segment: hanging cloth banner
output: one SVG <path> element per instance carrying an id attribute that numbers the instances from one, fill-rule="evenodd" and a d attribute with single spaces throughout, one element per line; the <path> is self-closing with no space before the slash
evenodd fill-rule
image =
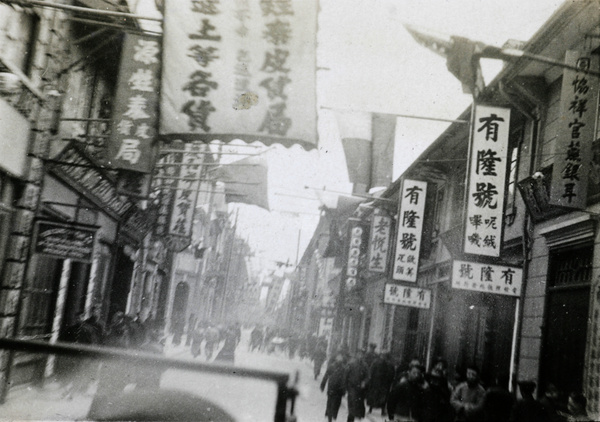
<path id="1" fill-rule="evenodd" d="M 117 87 L 114 103 L 111 133 L 107 147 L 107 165 L 114 168 L 145 173 L 151 173 L 154 167 L 158 101 L 159 91 L 160 47 L 158 39 L 154 37 L 125 33 Z"/>
<path id="2" fill-rule="evenodd" d="M 467 213 L 465 225 L 464 248 L 464 253 L 497 257 L 500 256 L 503 224 L 506 175 L 510 120 L 510 109 L 477 105 L 475 109 L 475 114 L 472 138 L 467 203 Z"/>
<path id="3" fill-rule="evenodd" d="M 595 122 L 599 80 L 598 77 L 590 77 L 586 72 L 591 70 L 598 71 L 599 65 L 598 55 L 576 51 L 567 51 L 565 63 L 576 67 L 582 71 L 564 69 L 560 105 L 560 116 L 558 120 L 558 135 L 555 142 L 555 153 L 549 204 L 578 209 L 585 209 L 587 202 L 587 190 L 592 154 L 592 144 L 595 138 Z"/>
<path id="4" fill-rule="evenodd" d="M 227 142 L 237 138 L 248 142 L 259 141 L 266 144 L 279 143 L 288 146 L 297 143 L 307 148 L 314 148 L 316 144 L 316 37 L 318 2 L 302 0 L 252 1 L 247 0 L 202 2 L 166 0 L 164 11 L 163 63 L 160 132 L 164 139 L 196 140 L 211 141 L 216 139 Z"/>

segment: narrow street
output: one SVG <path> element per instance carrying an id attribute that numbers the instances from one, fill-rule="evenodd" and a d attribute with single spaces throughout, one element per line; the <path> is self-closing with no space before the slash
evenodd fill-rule
<path id="1" fill-rule="evenodd" d="M 273 420 L 275 406 L 276 390 L 275 385 L 269 382 L 235 376 L 214 375 L 181 370 L 167 370 L 161 378 L 161 389 L 189 392 L 214 403 L 228 412 L 239 422 L 261 422 Z M 235 366 L 262 370 L 288 373 L 293 377 L 298 374 L 298 386 L 299 394 L 295 406 L 295 412 L 299 421 L 310 422 L 325 421 L 326 394 L 319 389 L 321 378 L 314 380 L 312 362 L 297 356 L 291 359 L 282 351 L 277 350 L 271 353 L 248 350 L 249 330 L 244 330 L 235 355 Z M 1 420 L 85 420 L 95 389 L 94 385 L 84 394 L 76 394 L 68 398 L 64 396 L 64 386 L 57 383 L 47 383 L 44 388 L 26 387 L 13 391 L 5 404 L 0 407 Z M 206 361 L 206 357 L 202 354 L 194 359 L 184 340 L 178 347 L 168 343 L 164 354 L 169 357 L 186 360 Z M 373 415 L 367 415 L 366 421 L 384 422 L 378 410 Z M 344 400 L 338 418 L 341 422 L 347 418 L 347 408 Z"/>

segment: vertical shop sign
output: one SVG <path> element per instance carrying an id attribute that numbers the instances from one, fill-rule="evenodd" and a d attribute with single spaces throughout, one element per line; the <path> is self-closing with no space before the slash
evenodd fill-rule
<path id="1" fill-rule="evenodd" d="M 160 46 L 157 38 L 129 33 L 125 33 L 125 37 L 113 110 L 111 135 L 107 150 L 107 162 L 110 167 L 146 173 L 152 172 L 154 164 L 157 120 L 160 60 Z"/>
<path id="2" fill-rule="evenodd" d="M 452 288 L 519 297 L 521 293 L 522 283 L 522 269 L 515 267 L 499 265 L 492 265 L 480 263 L 455 260 L 453 261 L 452 284 Z"/>
<path id="3" fill-rule="evenodd" d="M 160 132 L 162 136 L 185 140 L 197 139 L 229 141 L 238 138 L 250 142 L 257 140 L 267 144 L 277 141 L 284 144 L 299 143 L 311 148 L 316 145 L 316 97 L 315 90 L 317 2 L 302 0 L 226 0 L 195 1 L 191 0 L 166 0 L 164 18 L 163 65 Z"/>
<path id="4" fill-rule="evenodd" d="M 393 279 L 401 281 L 416 282 L 422 233 L 423 222 L 427 184 L 427 182 L 404 179 L 401 192 L 399 213 L 398 213 L 396 246 L 394 262 Z"/>
<path id="5" fill-rule="evenodd" d="M 345 275 L 345 285 L 347 290 L 350 291 L 357 286 L 359 278 L 359 271 L 360 259 L 365 247 L 366 231 L 365 227 L 357 220 L 349 220 L 348 232 L 349 234 L 348 238 L 349 240 L 347 260 Z"/>
<path id="6" fill-rule="evenodd" d="M 508 147 L 510 119 L 510 109 L 484 106 L 476 106 L 474 124 L 473 128 L 467 201 L 467 213 L 465 225 L 464 248 L 464 253 L 498 257 L 500 253 L 502 236 L 506 177 Z"/>
<path id="7" fill-rule="evenodd" d="M 369 271 L 381 273 L 386 271 L 389 253 L 390 237 L 391 231 L 392 219 L 383 213 L 385 212 L 378 208 L 374 212 L 371 226 L 369 248 L 369 263 L 368 267 Z"/>
<path id="8" fill-rule="evenodd" d="M 566 64 L 576 67 L 579 70 L 565 69 L 563 75 L 558 133 L 555 146 L 555 154 L 549 204 L 580 209 L 586 208 L 587 198 L 588 175 L 590 168 L 592 152 L 592 143 L 596 137 L 594 133 L 598 90 L 598 77 L 589 77 L 588 70 L 598 71 L 599 65 L 599 59 L 597 55 L 578 51 L 567 51 L 565 60 Z"/>
<path id="9" fill-rule="evenodd" d="M 167 243 L 172 250 L 181 250 L 188 246 L 191 241 L 194 214 L 200 181 L 200 177 L 203 160 L 203 154 L 201 154 L 201 143 L 186 143 L 183 152 L 179 175 L 174 192 L 173 205 L 171 213 Z"/>

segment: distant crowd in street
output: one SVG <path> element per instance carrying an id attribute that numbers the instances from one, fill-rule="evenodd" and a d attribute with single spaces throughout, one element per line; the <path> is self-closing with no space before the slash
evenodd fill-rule
<path id="1" fill-rule="evenodd" d="M 467 367 L 461 379 L 449 380 L 447 362 L 440 358 L 435 361 L 428 373 L 419 359 L 414 359 L 405 367 L 396 365 L 390 353 L 376 353 L 376 344 L 371 344 L 368 351 L 360 350 L 351 354 L 347 348 L 339 348 L 332 354 L 320 383 L 321 392 L 326 390 L 327 400 L 325 415 L 329 422 L 337 419 L 342 399 L 347 395 L 348 422 L 362 419 L 376 408 L 391 421 L 434 422 L 576 422 L 591 421 L 586 412 L 586 399 L 581 393 L 573 392 L 568 395 L 566 404 L 555 386 L 549 385 L 539 400 L 534 397 L 536 383 L 532 381 L 517 382 L 520 396 L 508 391 L 509 377 L 494 380 L 487 388 L 482 385 L 479 370 L 473 366 Z M 315 380 L 320 372 L 322 361 L 315 359 Z"/>
<path id="2" fill-rule="evenodd" d="M 195 359 L 202 354 L 207 362 L 212 360 L 230 363 L 234 363 L 235 359 L 235 351 L 241 340 L 242 330 L 240 323 L 222 324 L 214 324 L 208 320 L 201 320 L 191 317 L 188 324 L 185 346 L 190 346 L 191 354 Z M 183 331 L 176 328 L 172 341 L 173 345 L 180 345 L 182 341 Z"/>

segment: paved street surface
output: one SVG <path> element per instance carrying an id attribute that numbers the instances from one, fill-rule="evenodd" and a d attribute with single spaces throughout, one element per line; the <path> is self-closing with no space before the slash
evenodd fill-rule
<path id="1" fill-rule="evenodd" d="M 240 422 L 262 422 L 273 420 L 276 393 L 275 384 L 257 380 L 250 380 L 234 376 L 212 375 L 176 370 L 167 370 L 162 377 L 160 387 L 188 391 L 214 402 L 228 411 Z M 93 386 L 87 394 L 75 394 L 71 397 L 64 397 L 64 387 L 56 383 L 50 383 L 42 389 L 33 387 L 24 387 L 11 392 L 6 403 L 0 407 L 0 419 L 5 420 L 64 420 L 85 419 L 92 398 Z M 318 422 L 325 421 L 324 412 L 327 395 L 319 390 L 320 380 L 313 380 L 312 365 L 309 361 L 298 358 L 290 359 L 280 351 L 269 354 L 258 352 L 249 352 L 247 346 L 247 333 L 245 332 L 236 352 L 235 366 L 247 367 L 299 375 L 299 388 L 300 394 L 296 402 L 296 413 L 300 422 Z M 193 358 L 188 347 L 183 344 L 178 346 L 167 345 L 165 352 L 167 356 L 190 360 L 206 361 L 203 355 Z M 375 414 L 367 415 L 366 421 L 379 422 L 384 421 L 378 408 Z M 347 416 L 347 409 L 344 401 L 337 420 L 344 422 Z"/>

